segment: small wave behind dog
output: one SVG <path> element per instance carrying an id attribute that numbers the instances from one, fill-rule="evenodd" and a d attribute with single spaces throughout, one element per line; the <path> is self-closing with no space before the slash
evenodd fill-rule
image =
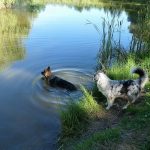
<path id="1" fill-rule="evenodd" d="M 77 87 L 77 91 L 75 91 L 71 92 L 61 88 L 57 87 L 52 87 L 43 80 L 41 76 L 39 76 L 35 79 L 34 80 L 32 86 L 32 100 L 34 104 L 39 106 L 40 107 L 54 108 L 58 109 L 61 107 L 59 106 L 64 106 L 70 102 L 79 100 L 82 96 L 82 93 L 80 89 L 80 85 L 82 85 L 86 87 L 87 89 L 91 89 L 93 86 L 92 74 L 86 72 L 82 70 L 70 69 L 61 69 L 59 70 L 54 70 L 53 73 L 57 76 L 72 83 Z"/>

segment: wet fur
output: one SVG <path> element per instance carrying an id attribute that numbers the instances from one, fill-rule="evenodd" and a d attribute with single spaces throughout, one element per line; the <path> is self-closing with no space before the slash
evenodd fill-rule
<path id="1" fill-rule="evenodd" d="M 53 75 L 53 73 L 51 71 L 50 67 L 46 68 L 48 69 L 43 69 L 45 70 L 40 73 L 44 76 L 44 77 L 46 81 L 47 81 L 49 85 L 53 87 L 57 87 L 65 89 L 71 91 L 75 91 L 78 89 L 73 84 L 59 77 Z"/>
<path id="2" fill-rule="evenodd" d="M 140 95 L 141 91 L 144 87 L 146 83 L 148 80 L 148 76 L 145 71 L 140 68 L 134 68 L 136 69 L 132 70 L 132 73 L 135 73 L 139 75 L 140 76 L 138 79 L 134 80 L 113 80 L 109 79 L 107 75 L 101 71 L 98 71 L 95 76 L 94 78 L 97 83 L 97 86 L 100 92 L 105 96 L 106 96 L 108 105 L 106 108 L 106 109 L 110 109 L 110 108 L 113 104 L 116 98 L 122 98 L 127 100 L 129 102 L 122 108 L 125 109 L 127 108 L 129 104 L 134 103 L 136 100 Z"/>

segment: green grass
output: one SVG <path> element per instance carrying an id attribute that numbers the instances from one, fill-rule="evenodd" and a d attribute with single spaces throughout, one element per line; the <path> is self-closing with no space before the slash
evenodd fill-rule
<path id="1" fill-rule="evenodd" d="M 82 87 L 82 89 L 84 96 L 79 102 L 70 104 L 65 112 L 62 113 L 62 117 L 63 133 L 64 137 L 72 136 L 81 134 L 78 139 L 72 139 L 76 141 L 69 145 L 71 149 L 82 150 L 113 149 L 114 143 L 119 145 L 123 142 L 128 145 L 133 144 L 137 148 L 141 150 L 143 146 L 146 150 L 150 145 L 150 134 L 148 134 L 150 130 L 149 126 L 150 122 L 150 83 L 145 86 L 147 93 L 141 98 L 141 102 L 137 104 L 131 104 L 114 127 L 118 129 L 107 129 L 104 127 L 102 127 L 104 131 L 98 132 L 93 131 L 93 133 L 89 132 L 90 134 L 86 138 L 81 135 L 84 131 L 88 132 L 86 127 L 91 119 L 94 123 L 96 117 L 100 114 L 106 113 L 104 109 L 103 109 L 105 97 L 99 92 L 95 86 L 91 94 Z M 140 38 L 146 35 L 144 32 L 137 32 L 140 33 L 133 38 L 130 45 L 129 44 L 129 49 L 124 49 L 121 44 L 120 41 L 121 38 L 119 34 L 120 39 L 118 41 L 114 41 L 114 34 L 116 25 L 114 23 L 114 17 L 109 23 L 104 20 L 102 29 L 103 31 L 101 45 L 100 50 L 98 56 L 98 62 L 97 69 L 104 69 L 107 75 L 112 79 L 122 80 L 125 79 L 135 79 L 139 77 L 130 73 L 130 70 L 135 67 L 140 67 L 144 69 L 150 77 L 150 60 L 149 62 L 150 54 L 150 47 L 148 35 L 146 39 Z M 146 18 L 143 22 L 146 22 L 144 26 L 139 23 L 138 22 L 138 26 L 143 27 L 142 31 L 146 29 L 148 24 Z M 135 139 L 134 136 L 138 135 L 138 137 L 141 133 L 145 136 L 142 140 L 138 141 L 140 139 Z M 128 140 L 128 136 L 130 136 L 130 131 L 132 134 L 130 138 L 133 136 L 133 140 Z M 120 31 L 121 27 L 121 21 L 120 24 L 117 31 Z M 124 140 L 120 134 L 121 133 L 126 137 Z M 98 124 L 101 125 L 101 119 Z M 100 103 L 96 103 L 95 99 L 99 102 Z M 111 113 L 111 109 L 107 114 Z M 105 27 L 108 25 L 110 27 Z M 109 127 L 111 128 L 111 124 Z"/>
<path id="2" fill-rule="evenodd" d="M 94 98 L 93 99 L 92 93 L 90 93 L 83 87 L 81 87 L 84 97 L 83 98 L 79 103 L 80 106 L 85 110 L 88 115 L 89 118 L 93 118 L 97 117 L 97 116 L 100 111 L 101 109 L 102 111 L 102 107 L 98 105 Z"/>
<path id="3" fill-rule="evenodd" d="M 62 128 L 62 133 L 63 137 L 72 136 L 76 135 L 82 132 L 82 130 L 85 130 L 87 124 L 90 119 L 92 119 L 96 118 L 101 111 L 102 108 L 100 107 L 88 91 L 83 87 L 81 87 L 83 94 L 84 95 L 82 99 L 77 102 L 76 102 L 69 104 L 66 110 L 61 112 Z"/>
<path id="4" fill-rule="evenodd" d="M 120 130 L 118 129 L 107 129 L 107 130 L 100 132 L 94 133 L 96 134 L 91 135 L 91 137 L 85 140 L 78 144 L 74 147 L 74 150 L 95 150 L 98 146 L 99 148 L 105 145 L 109 142 L 111 141 L 112 142 L 117 142 L 120 137 Z"/>
<path id="5" fill-rule="evenodd" d="M 115 79 L 120 80 L 133 78 L 133 74 L 130 73 L 130 70 L 136 66 L 136 65 L 133 59 L 131 58 L 129 58 L 126 63 L 122 63 L 118 64 L 118 63 L 113 65 L 112 67 L 107 70 L 107 72 L 108 76 L 112 79 Z"/>
<path id="6" fill-rule="evenodd" d="M 121 145 L 122 143 L 134 145 L 134 147 L 138 149 L 147 150 L 150 146 L 150 130 L 149 126 L 150 122 L 150 83 L 149 83 L 145 86 L 145 90 L 148 92 L 141 98 L 141 102 L 134 104 L 130 105 L 113 129 L 110 128 L 95 132 L 88 131 L 86 127 L 87 127 L 89 120 L 93 120 L 91 121 L 94 122 L 96 117 L 100 112 L 102 114 L 106 111 L 103 109 L 101 104 L 98 105 L 95 101 L 92 95 L 88 91 L 83 88 L 82 90 L 84 94 L 84 98 L 80 101 L 77 103 L 73 103 L 69 105 L 67 111 L 63 112 L 66 116 L 66 120 L 68 123 L 67 128 L 62 127 L 64 128 L 67 133 L 71 128 L 71 132 L 66 134 L 65 137 L 68 137 L 68 135 L 72 135 L 69 138 L 73 139 L 72 140 L 68 139 L 64 142 L 68 141 L 67 145 L 63 145 L 64 149 L 83 150 L 95 150 L 104 149 L 104 150 L 116 148 L 116 146 Z M 81 135 L 85 132 L 89 132 L 89 135 L 85 137 Z M 130 133 L 133 138 L 133 140 L 128 140 L 128 134 L 130 137 Z M 127 139 L 121 139 L 124 134 Z M 111 74 L 113 78 L 116 78 L 116 76 L 112 74 Z M 72 138 L 74 135 L 78 135 L 76 138 Z M 141 140 L 140 137 L 141 133 L 143 137 L 144 136 Z M 99 124 L 100 126 L 101 122 L 99 119 Z M 137 135 L 139 138 L 135 138 Z M 81 133 L 80 136 L 79 135 L 79 133 Z M 66 126 L 66 121 L 65 124 Z"/>
<path id="7" fill-rule="evenodd" d="M 134 79 L 138 78 L 138 75 L 134 74 L 131 74 L 131 69 L 132 69 L 136 67 L 140 67 L 144 69 L 148 74 L 150 77 L 150 63 L 149 58 L 147 58 L 143 59 L 142 63 L 137 63 L 135 60 L 135 56 L 133 55 L 129 55 L 126 61 L 127 62 L 121 63 L 122 62 L 118 63 L 115 63 L 108 69 L 106 71 L 108 75 L 111 79 L 123 80 L 124 79 Z"/>
<path id="8" fill-rule="evenodd" d="M 81 104 L 76 103 L 72 103 L 68 105 L 67 110 L 62 112 L 61 114 L 62 126 L 63 133 L 62 133 L 65 137 L 73 135 L 80 131 L 84 126 L 84 125 L 87 121 L 88 119 L 88 115 L 87 115 L 85 110 L 79 105 Z"/>
<path id="9" fill-rule="evenodd" d="M 149 137 L 146 142 L 147 143 L 143 144 L 140 148 L 142 149 L 140 150 L 150 150 L 150 137 Z M 150 131 L 149 130 L 149 132 L 150 132 Z"/>

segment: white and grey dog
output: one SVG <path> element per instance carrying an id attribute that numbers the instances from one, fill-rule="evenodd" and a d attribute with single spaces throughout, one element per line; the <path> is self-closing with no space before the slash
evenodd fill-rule
<path id="1" fill-rule="evenodd" d="M 113 105 L 114 101 L 116 98 L 120 98 L 127 99 L 128 101 L 128 103 L 122 108 L 125 109 L 126 109 L 130 103 L 134 103 L 136 100 L 140 95 L 141 91 L 144 87 L 146 83 L 147 81 L 148 83 L 148 76 L 146 72 L 142 69 L 140 68 L 136 68 L 132 70 L 132 73 L 135 73 L 139 75 L 139 78 L 135 80 L 111 80 L 106 74 L 101 71 L 98 71 L 94 77 L 94 78 L 97 83 L 98 90 L 105 96 L 106 96 L 108 105 L 106 108 L 108 110 Z"/>

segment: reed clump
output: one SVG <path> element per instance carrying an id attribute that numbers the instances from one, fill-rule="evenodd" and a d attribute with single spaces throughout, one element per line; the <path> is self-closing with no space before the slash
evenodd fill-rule
<path id="1" fill-rule="evenodd" d="M 89 121 L 90 120 L 95 118 L 98 117 L 98 116 L 102 109 L 103 108 L 99 106 L 91 94 L 83 87 L 81 87 L 81 89 L 83 93 L 83 97 L 79 100 L 76 102 L 71 103 L 68 105 L 66 110 L 61 112 L 62 128 L 62 135 L 65 137 L 77 135 L 80 133 L 81 134 L 85 129 Z"/>

